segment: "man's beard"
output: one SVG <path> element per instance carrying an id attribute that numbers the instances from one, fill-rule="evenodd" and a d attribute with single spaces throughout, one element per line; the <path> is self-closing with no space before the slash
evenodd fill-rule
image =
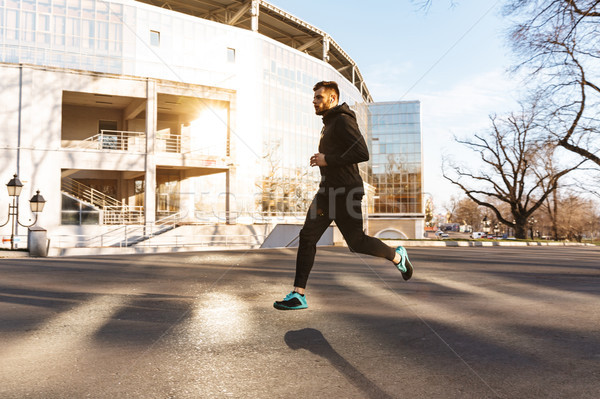
<path id="1" fill-rule="evenodd" d="M 324 108 L 319 110 L 315 110 L 316 115 L 322 116 L 323 115 L 329 111 L 329 110 L 333 108 L 334 107 L 330 107 L 328 108 Z"/>

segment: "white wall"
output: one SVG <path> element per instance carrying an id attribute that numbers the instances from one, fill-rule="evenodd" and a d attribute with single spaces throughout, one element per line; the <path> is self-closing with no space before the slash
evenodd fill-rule
<path id="1" fill-rule="evenodd" d="M 98 133 L 98 120 L 117 121 L 117 130 L 122 130 L 121 121 L 123 117 L 121 110 L 104 108 L 81 106 L 65 104 L 63 107 L 62 122 L 62 140 L 83 140 Z"/>

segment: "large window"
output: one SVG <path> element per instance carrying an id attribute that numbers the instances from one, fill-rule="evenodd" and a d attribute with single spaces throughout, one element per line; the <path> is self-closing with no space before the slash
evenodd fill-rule
<path id="1" fill-rule="evenodd" d="M 371 182 L 375 188 L 374 209 L 374 214 L 422 214 L 422 177 L 420 119 L 420 102 L 388 102 L 370 104 L 369 128 L 372 159 L 371 168 L 372 173 Z"/>
<path id="2" fill-rule="evenodd" d="M 315 115 L 312 104 L 314 83 L 324 80 L 333 80 L 339 83 L 342 102 L 346 102 L 354 108 L 364 134 L 367 127 L 366 110 L 359 106 L 363 99 L 355 88 L 326 64 L 314 58 L 301 54 L 277 44 L 264 42 L 263 47 L 263 109 L 262 172 L 255 185 L 258 192 L 256 196 L 256 208 L 264 217 L 297 216 L 303 217 L 318 187 L 320 176 L 318 169 L 307 166 L 311 155 L 317 152 L 322 122 L 322 118 Z M 366 169 L 366 163 L 360 166 Z"/>
<path id="3" fill-rule="evenodd" d="M 97 225 L 100 221 L 100 212 L 99 210 L 69 196 L 62 194 L 61 224 L 66 225 Z"/>
<path id="4" fill-rule="evenodd" d="M 59 67 L 93 70 L 99 72 L 122 73 L 123 54 L 123 5 L 96 0 L 4 0 L 0 0 L 0 50 L 3 44 L 13 44 L 20 48 L 14 49 L 4 46 L 4 54 L 0 51 L 0 61 L 19 63 L 34 63 Z"/>

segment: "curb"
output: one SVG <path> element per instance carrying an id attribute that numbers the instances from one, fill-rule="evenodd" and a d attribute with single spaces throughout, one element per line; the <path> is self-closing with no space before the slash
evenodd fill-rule
<path id="1" fill-rule="evenodd" d="M 47 257 L 76 256 L 126 255 L 140 254 L 173 253 L 179 252 L 229 250 L 237 250 L 260 249 L 256 246 L 237 246 L 233 247 L 221 246 L 200 246 L 174 247 L 165 246 L 161 247 L 97 248 L 51 248 Z M 416 247 L 520 247 L 561 246 L 584 247 L 595 247 L 594 244 L 584 243 L 546 242 L 474 241 L 422 240 L 424 241 L 399 240 L 384 240 L 385 243 L 391 246 Z M 5 258 L 32 258 L 27 251 L 16 251 L 0 250 L 0 259 Z M 344 242 L 341 246 L 346 246 Z"/>
<path id="2" fill-rule="evenodd" d="M 502 241 L 450 241 L 446 240 L 424 241 L 396 240 L 384 240 L 388 245 L 395 246 L 400 245 L 406 247 L 494 247 L 498 246 L 513 247 L 524 247 L 529 246 L 533 247 L 546 246 L 589 246 L 594 247 L 594 244 L 584 243 L 550 242 L 542 242 Z"/>

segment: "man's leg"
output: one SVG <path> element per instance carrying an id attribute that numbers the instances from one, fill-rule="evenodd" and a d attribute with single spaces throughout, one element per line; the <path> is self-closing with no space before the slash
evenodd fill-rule
<path id="1" fill-rule="evenodd" d="M 335 221 L 349 247 L 353 252 L 357 252 L 379 257 L 385 258 L 393 262 L 397 254 L 393 248 L 385 244 L 377 238 L 366 235 L 363 230 L 363 226 L 361 202 L 363 195 L 362 189 L 355 189 L 337 198 L 336 204 L 336 214 Z"/>
<path id="2" fill-rule="evenodd" d="M 362 253 L 374 256 L 385 258 L 393 262 L 401 272 L 404 280 L 408 280 L 412 277 L 413 269 L 412 265 L 408 259 L 408 255 L 405 249 L 401 245 L 395 249 L 385 244 L 377 238 L 366 235 L 363 230 L 362 211 L 361 204 L 363 193 L 361 189 L 354 189 L 340 199 L 336 203 L 336 215 L 335 220 L 338 227 L 342 233 L 350 249 L 355 252 Z"/>
<path id="3" fill-rule="evenodd" d="M 331 223 L 332 219 L 330 217 L 328 196 L 319 192 L 314 198 L 308 210 L 304 225 L 299 234 L 299 244 L 296 261 L 296 273 L 294 283 L 295 290 L 302 294 L 307 283 L 308 277 L 313 266 L 316 252 L 316 244 Z"/>
<path id="4" fill-rule="evenodd" d="M 281 301 L 275 301 L 274 308 L 281 310 L 289 310 L 304 309 L 308 307 L 306 298 L 304 292 L 309 275 L 313 265 L 316 252 L 316 244 L 331 222 L 329 215 L 326 196 L 322 194 L 317 194 L 313 200 L 306 217 L 304 225 L 300 232 L 299 239 L 299 245 L 296 262 L 296 273 L 294 283 L 294 289 Z"/>

